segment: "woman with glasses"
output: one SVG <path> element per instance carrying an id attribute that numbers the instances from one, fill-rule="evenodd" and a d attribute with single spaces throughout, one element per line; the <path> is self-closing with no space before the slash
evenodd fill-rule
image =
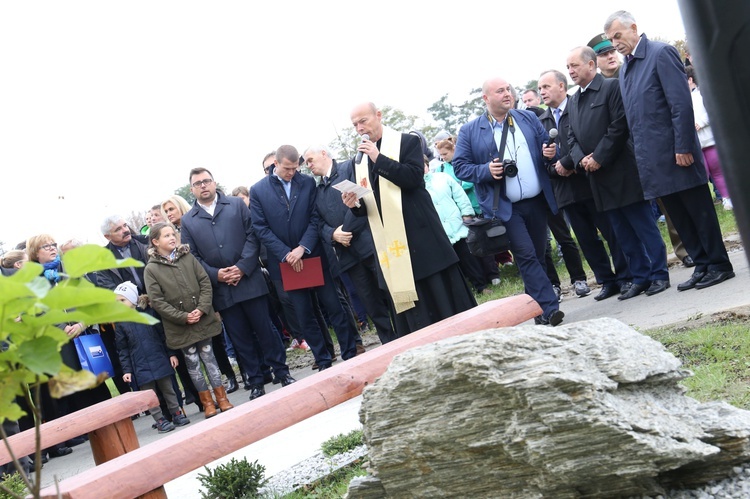
<path id="1" fill-rule="evenodd" d="M 49 394 L 47 383 L 43 384 L 41 391 L 43 417 L 47 421 L 52 420 L 110 398 L 110 394 L 105 384 L 58 399 L 53 399 Z M 63 268 L 57 244 L 52 236 L 48 234 L 40 234 L 29 238 L 26 245 L 26 250 L 29 260 L 41 264 L 43 268 L 42 275 L 54 286 L 67 277 Z M 75 346 L 71 341 L 63 345 L 61 349 L 62 360 L 65 365 L 75 370 L 81 370 L 81 366 Z M 45 450 L 49 453 L 49 457 L 59 457 L 72 453 L 71 446 L 80 444 L 86 441 L 85 437 L 77 437 Z M 79 322 L 60 323 L 56 326 L 64 331 L 70 340 L 85 332 L 87 328 L 85 324 Z M 18 421 L 22 429 L 33 428 L 33 421 Z"/>

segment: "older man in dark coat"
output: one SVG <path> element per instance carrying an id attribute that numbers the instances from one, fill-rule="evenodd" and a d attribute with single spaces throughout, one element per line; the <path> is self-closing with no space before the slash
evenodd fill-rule
<path id="1" fill-rule="evenodd" d="M 320 237 L 330 259 L 338 263 L 339 272 L 348 274 L 374 325 L 382 344 L 397 338 L 391 319 L 391 309 L 386 295 L 379 287 L 372 237 L 366 218 L 355 216 L 347 206 L 342 203 L 341 194 L 334 186 L 346 180 L 354 182 L 355 177 L 351 159 L 340 163 L 331 157 L 327 149 L 322 146 L 314 146 L 307 149 L 303 155 L 306 162 L 312 173 L 323 178 L 317 187 L 316 206 L 320 215 L 319 224 Z"/>
<path id="2" fill-rule="evenodd" d="M 621 248 L 627 259 L 633 279 L 633 285 L 617 299 L 623 300 L 631 298 L 645 291 L 648 296 L 661 292 L 670 287 L 665 245 L 651 212 L 650 204 L 644 200 L 638 176 L 638 171 L 617 81 L 613 79 L 606 79 L 596 71 L 596 55 L 590 47 L 579 47 L 571 52 L 567 61 L 570 76 L 580 88 L 570 99 L 569 108 L 570 126 L 568 140 L 572 160 L 575 165 L 580 165 L 588 174 L 597 211 L 605 211 L 609 217 Z"/>
<path id="3" fill-rule="evenodd" d="M 700 144 L 696 132 L 691 97 L 684 68 L 676 48 L 660 42 L 652 42 L 644 35 L 639 35 L 635 19 L 627 11 L 617 11 L 606 20 L 604 30 L 618 52 L 627 58 L 620 72 L 619 81 L 628 122 L 635 145 L 637 163 L 645 199 L 661 198 L 685 247 L 695 264 L 694 274 L 689 280 L 678 285 L 678 290 L 701 289 L 717 284 L 735 276 L 725 247 L 707 182 Z"/>
<path id="4" fill-rule="evenodd" d="M 221 314 L 224 325 L 251 385 L 250 396 L 251 400 L 266 394 L 263 387 L 264 378 L 261 368 L 261 360 L 273 369 L 274 375 L 284 387 L 296 381 L 289 374 L 284 346 L 279 336 L 273 329 L 270 318 L 267 298 L 268 288 L 261 272 L 259 261 L 259 242 L 251 226 L 249 209 L 240 198 L 227 196 L 217 191 L 211 172 L 204 168 L 194 168 L 189 177 L 192 191 L 196 198 L 193 208 L 181 218 L 181 238 L 205 269 L 210 278 L 213 289 L 213 306 Z M 258 341 L 253 342 L 253 333 Z"/>

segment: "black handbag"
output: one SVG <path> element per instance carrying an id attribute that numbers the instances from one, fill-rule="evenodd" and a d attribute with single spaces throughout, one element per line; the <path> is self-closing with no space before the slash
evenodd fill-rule
<path id="1" fill-rule="evenodd" d="M 479 218 L 475 218 L 470 221 L 463 222 L 469 227 L 469 233 L 466 241 L 471 254 L 478 257 L 482 257 L 494 255 L 509 250 L 509 240 L 506 229 L 501 220 L 496 218 L 491 219 Z"/>
<path id="2" fill-rule="evenodd" d="M 482 257 L 489 256 L 509 250 L 510 244 L 506 229 L 501 219 L 494 218 L 494 214 L 497 210 L 499 202 L 500 182 L 495 180 L 493 198 L 493 218 L 491 219 L 476 217 L 468 221 L 464 221 L 464 225 L 468 226 L 469 232 L 466 241 L 471 254 L 478 257 Z M 502 161 L 504 153 L 508 129 L 513 125 L 509 124 L 503 128 L 500 147 L 499 156 Z"/>

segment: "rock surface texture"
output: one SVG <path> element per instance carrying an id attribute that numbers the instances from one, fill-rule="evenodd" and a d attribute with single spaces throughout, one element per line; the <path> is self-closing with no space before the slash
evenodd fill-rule
<path id="1" fill-rule="evenodd" d="M 700 403 L 686 396 L 678 382 L 691 374 L 662 345 L 614 319 L 599 319 L 557 327 L 525 326 L 483 331 L 418 348 L 397 356 L 383 376 L 365 390 L 360 415 L 374 475 L 348 491 L 348 498 L 368 497 L 367 488 L 379 488 L 380 497 L 471 497 L 538 498 L 621 497 L 664 494 L 672 488 L 697 486 L 731 475 L 733 468 L 750 460 L 750 413 L 724 403 Z"/>

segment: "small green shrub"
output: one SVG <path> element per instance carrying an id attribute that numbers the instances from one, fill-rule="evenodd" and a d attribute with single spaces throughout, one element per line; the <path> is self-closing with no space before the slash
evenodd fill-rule
<path id="1" fill-rule="evenodd" d="M 335 455 L 350 451 L 363 444 L 363 433 L 361 429 L 354 430 L 345 435 L 344 434 L 340 434 L 329 439 L 323 443 L 321 447 L 323 454 L 327 457 L 331 457 Z"/>
<path id="2" fill-rule="evenodd" d="M 201 498 L 206 499 L 251 499 L 259 497 L 258 490 L 268 481 L 264 478 L 265 472 L 265 467 L 256 461 L 249 463 L 245 457 L 241 462 L 233 458 L 226 464 L 217 466 L 213 471 L 205 466 L 207 474 L 199 474 L 198 478 L 206 492 L 201 491 Z"/>
<path id="3" fill-rule="evenodd" d="M 19 497 L 25 497 L 27 494 L 27 488 L 22 478 L 19 473 L 16 472 L 9 475 L 2 475 L 2 479 L 0 483 L 4 488 L 12 492 L 14 494 L 10 494 L 0 488 L 0 499 L 15 499 Z"/>

